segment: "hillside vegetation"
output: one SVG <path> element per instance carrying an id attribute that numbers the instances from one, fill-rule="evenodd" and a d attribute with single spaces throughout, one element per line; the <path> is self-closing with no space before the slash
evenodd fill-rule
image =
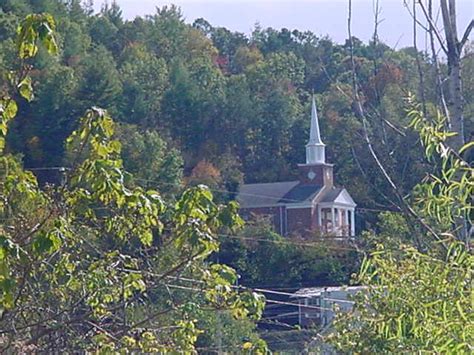
<path id="1" fill-rule="evenodd" d="M 472 218 L 473 174 L 474 50 L 467 38 L 457 42 L 458 57 L 436 58 L 415 48 L 391 49 L 375 37 L 367 44 L 352 36 L 343 44 L 299 30 L 255 27 L 250 36 L 213 25 L 201 18 L 188 25 L 176 6 L 158 7 L 155 13 L 127 21 L 115 1 L 97 13 L 79 0 L 1 0 L 0 13 L 0 352 L 95 352 L 99 353 L 174 352 L 231 352 L 268 353 L 272 348 L 258 334 L 256 326 L 270 323 L 263 312 L 266 298 L 254 290 L 355 283 L 367 286 L 367 292 L 355 299 L 356 312 L 339 315 L 325 340 L 344 353 L 442 352 L 469 353 L 474 341 L 472 302 Z M 310 122 L 310 101 L 315 94 L 328 161 L 335 164 L 335 181 L 346 188 L 357 203 L 358 235 L 355 243 L 280 237 L 264 219 L 244 225 L 233 197 L 242 183 L 271 182 L 296 178 L 298 163 L 303 163 Z M 462 72 L 462 91 L 454 84 L 453 68 Z M 299 328 L 287 324 L 299 339 Z M 268 304 L 279 301 L 266 294 Z"/>

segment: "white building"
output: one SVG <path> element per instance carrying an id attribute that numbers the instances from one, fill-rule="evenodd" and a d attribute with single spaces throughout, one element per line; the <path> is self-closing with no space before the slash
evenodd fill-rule
<path id="1" fill-rule="evenodd" d="M 323 328 L 330 324 L 334 317 L 336 308 L 342 312 L 347 312 L 353 310 L 354 301 L 351 300 L 352 296 L 364 290 L 366 286 L 338 286 L 336 287 L 303 288 L 297 291 L 291 298 L 296 299 L 299 304 L 298 313 L 299 311 L 299 324 L 304 327 L 317 326 Z"/>

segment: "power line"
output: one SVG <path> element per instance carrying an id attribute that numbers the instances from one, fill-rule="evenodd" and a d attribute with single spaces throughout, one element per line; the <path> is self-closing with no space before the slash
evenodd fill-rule
<path id="1" fill-rule="evenodd" d="M 247 196 L 260 197 L 271 199 L 277 201 L 281 200 L 281 197 L 270 196 L 268 195 L 255 194 L 239 192 L 232 192 L 227 190 L 208 187 L 210 191 L 229 194 L 238 194 Z M 134 180 L 139 181 L 161 185 L 176 186 L 180 184 L 148 179 L 138 178 L 135 177 Z M 37 170 L 56 170 L 63 171 L 70 170 L 70 168 L 64 167 L 37 167 L 33 168 L 26 168 L 24 169 L 33 171 Z M 399 211 L 395 211 L 387 209 L 380 209 L 366 208 L 360 207 L 355 210 L 361 211 L 374 212 L 387 212 L 402 213 Z M 289 198 L 285 198 L 286 201 L 298 203 L 296 202 L 302 202 L 299 200 Z"/>
<path id="2" fill-rule="evenodd" d="M 240 289 L 249 290 L 262 293 L 280 295 L 292 297 L 296 295 L 293 293 L 283 292 L 267 289 L 252 287 L 240 286 L 232 285 L 229 287 L 236 289 Z M 205 283 L 201 280 L 198 280 L 190 278 L 186 278 L 174 276 L 167 276 L 167 278 L 171 278 L 175 280 L 179 280 L 198 283 Z M 267 299 L 266 301 L 271 303 L 285 305 L 296 305 L 300 307 L 300 303 L 286 302 L 285 301 L 269 300 Z M 306 309 L 310 309 L 333 310 L 327 308 L 308 305 L 301 305 L 303 307 Z M 175 285 L 166 285 L 168 286 L 183 289 L 189 289 L 202 292 L 202 289 L 190 288 L 185 286 Z M 323 298 L 327 300 L 355 303 L 354 301 L 343 300 L 327 298 Z M 161 276 L 160 274 L 156 276 Z"/>
<path id="3" fill-rule="evenodd" d="M 282 199 L 281 197 L 277 197 L 273 196 L 265 195 L 250 193 L 236 192 L 232 192 L 227 190 L 212 188 L 208 186 L 209 191 L 224 193 L 237 195 L 238 194 L 247 196 L 260 197 L 271 199 L 278 201 Z M 135 178 L 135 180 L 140 181 L 158 184 L 175 186 L 177 185 L 172 183 L 166 182 L 162 182 L 155 180 L 145 179 L 139 178 Z M 379 209 L 357 208 L 357 210 L 371 211 L 376 212 L 400 212 L 396 211 Z M 294 199 L 289 198 L 285 198 L 285 201 L 293 202 L 298 203 L 302 201 Z"/>
<path id="4" fill-rule="evenodd" d="M 349 248 L 331 246 L 331 245 L 324 244 L 331 240 L 325 240 L 323 239 L 318 241 L 308 242 L 301 242 L 286 240 L 275 240 L 262 238 L 246 237 L 242 236 L 222 235 L 219 234 L 218 236 L 225 237 L 233 239 L 237 239 L 251 241 L 256 241 L 269 243 L 280 244 L 292 245 L 297 246 L 307 246 L 305 247 L 311 246 L 313 247 L 324 245 L 327 249 L 335 250 L 340 251 L 355 251 L 361 253 L 359 249 L 355 247 Z"/>
<path id="5" fill-rule="evenodd" d="M 230 287 L 238 290 L 240 289 L 263 293 L 280 295 L 289 296 L 295 296 L 294 293 L 281 292 L 267 289 L 257 288 L 253 288 L 240 285 L 231 285 Z M 165 277 L 179 281 L 179 280 L 198 283 L 203 284 L 204 281 L 190 278 L 186 278 L 175 276 L 169 275 Z M 189 287 L 187 286 L 176 285 L 166 284 L 166 286 L 179 289 L 189 290 L 203 292 L 203 289 Z M 280 301 L 266 299 L 266 302 L 283 305 L 300 306 L 299 303 Z M 327 308 L 308 305 L 304 305 L 304 309 L 308 309 L 333 310 Z M 155 274 L 154 276 L 162 277 L 164 275 Z"/>
<path id="6" fill-rule="evenodd" d="M 281 301 L 266 299 L 265 302 L 270 303 L 289 306 L 298 307 L 302 306 L 302 304 L 289 302 Z M 165 284 L 165 286 L 172 288 L 182 289 L 185 290 L 199 292 L 204 292 L 204 290 L 197 288 L 188 287 L 184 286 L 169 284 Z M 306 309 L 324 310 L 333 311 L 332 309 L 328 308 L 321 307 L 308 305 L 304 305 L 303 307 Z M 233 288 L 239 287 L 237 286 L 230 286 Z"/>
<path id="7" fill-rule="evenodd" d="M 56 170 L 62 172 L 70 170 L 70 168 L 64 167 L 35 167 L 31 168 L 25 168 L 25 170 L 36 171 L 41 171 Z"/>
<path id="8" fill-rule="evenodd" d="M 232 285 L 231 288 L 238 289 L 250 290 L 262 293 L 280 295 L 292 297 L 297 295 L 295 293 L 291 293 L 272 290 L 263 288 L 253 287 L 248 287 L 240 285 Z M 167 276 L 167 277 L 175 280 L 179 280 L 198 283 L 205 283 L 201 280 L 194 279 L 190 278 L 173 276 Z M 322 297 L 321 300 L 325 300 L 335 302 L 355 304 L 355 301 L 325 297 Z M 308 305 L 301 305 L 303 308 L 308 309 L 315 308 L 323 310 L 328 310 L 332 311 L 334 310 L 326 308 Z M 286 305 L 288 302 L 284 302 L 272 300 L 266 300 L 268 301 L 272 301 L 272 303 L 277 304 Z M 176 288 L 188 289 L 188 287 L 176 285 L 172 286 Z M 300 305 L 295 303 L 291 303 L 291 305 Z M 193 290 L 200 290 L 202 293 L 202 290 L 198 289 Z M 161 276 L 160 274 L 156 276 Z"/>

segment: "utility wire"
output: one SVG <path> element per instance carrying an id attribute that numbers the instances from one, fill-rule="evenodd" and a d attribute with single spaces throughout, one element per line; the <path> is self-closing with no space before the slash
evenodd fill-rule
<path id="1" fill-rule="evenodd" d="M 208 187 L 209 191 L 235 195 L 239 194 L 241 195 L 257 197 L 261 197 L 278 201 L 282 199 L 282 197 L 278 197 L 266 195 L 238 192 L 233 192 L 226 190 Z M 134 178 L 134 180 L 139 181 L 160 185 L 177 186 L 181 184 L 166 182 L 155 180 L 138 178 Z M 63 171 L 70 170 L 70 168 L 64 167 L 37 167 L 33 168 L 25 168 L 25 170 L 37 171 L 46 170 L 54 170 Z M 376 209 L 359 207 L 356 211 L 379 212 L 388 212 L 401 213 L 401 212 L 388 209 Z M 285 201 L 293 202 L 297 203 L 302 201 L 298 200 L 289 198 L 285 198 Z"/>
<path id="2" fill-rule="evenodd" d="M 319 246 L 323 246 L 328 249 L 340 251 L 353 251 L 362 252 L 358 248 L 354 247 L 351 248 L 347 247 L 337 247 L 328 245 L 323 245 L 330 240 L 321 240 L 309 242 L 302 242 L 286 240 L 275 240 L 262 238 L 246 237 L 240 236 L 222 235 L 218 235 L 221 237 L 251 241 L 256 241 L 269 243 L 289 245 L 300 246 L 312 246 L 314 247 Z"/>
<path id="3" fill-rule="evenodd" d="M 294 293 L 284 292 L 267 289 L 263 288 L 253 287 L 248 287 L 240 285 L 238 286 L 231 286 L 232 288 L 239 289 L 251 290 L 257 292 L 269 294 L 281 295 L 285 296 L 294 297 L 298 297 L 298 295 Z M 355 304 L 355 301 L 341 299 L 322 297 L 321 300 L 333 301 L 334 302 L 348 303 Z M 181 277 L 171 276 L 166 276 L 169 278 L 191 282 L 203 283 L 203 281 L 195 279 Z M 303 295 L 301 295 L 301 298 L 312 298 L 310 297 L 306 297 Z M 322 286 L 321 289 L 325 289 Z M 306 308 L 308 306 L 303 306 Z M 340 287 L 343 289 L 343 286 Z M 320 308 L 323 309 L 325 308 Z"/>
<path id="4" fill-rule="evenodd" d="M 263 293 L 274 294 L 288 296 L 295 296 L 295 293 L 289 293 L 259 288 L 252 288 L 244 286 L 238 285 L 240 286 L 232 285 L 230 287 L 234 289 L 250 290 L 251 291 Z M 196 288 L 178 285 L 165 284 L 168 287 L 194 291 L 203 292 L 203 289 Z M 301 305 L 298 303 L 281 301 L 273 300 L 266 299 L 266 303 L 267 302 L 284 305 L 299 306 Z M 198 283 L 205 283 L 201 280 L 192 279 L 174 276 L 166 276 L 172 279 Z M 304 309 L 313 309 L 328 310 L 332 311 L 332 309 L 327 308 L 308 305 L 304 305 Z M 156 276 L 160 277 L 161 275 L 157 274 Z"/>
<path id="5" fill-rule="evenodd" d="M 183 286 L 170 284 L 166 284 L 164 285 L 170 288 L 174 288 L 192 291 L 199 292 L 203 292 L 203 290 L 202 289 Z M 265 302 L 276 304 L 285 305 L 296 307 L 299 307 L 303 305 L 300 305 L 302 304 L 289 302 L 281 301 L 266 299 Z M 306 305 L 302 306 L 306 309 L 325 310 L 329 311 L 333 311 L 332 309 L 328 308 Z"/>

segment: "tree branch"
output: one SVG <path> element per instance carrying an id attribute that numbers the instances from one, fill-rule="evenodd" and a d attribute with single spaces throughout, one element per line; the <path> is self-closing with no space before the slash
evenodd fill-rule
<path id="1" fill-rule="evenodd" d="M 461 52 L 462 48 L 463 48 L 469 37 L 470 33 L 474 27 L 474 20 L 471 20 L 471 21 L 467 27 L 461 40 L 459 43 L 459 52 Z"/>
<path id="2" fill-rule="evenodd" d="M 348 17 L 347 24 L 348 22 L 348 30 L 352 69 L 352 79 L 354 100 L 361 118 L 365 141 L 369 151 L 375 162 L 378 168 L 392 189 L 394 194 L 399 201 L 401 208 L 407 216 L 411 216 L 427 231 L 434 236 L 435 239 L 440 242 L 445 249 L 447 248 L 440 236 L 421 218 L 405 199 L 397 186 L 383 165 L 374 149 L 368 132 L 366 115 L 359 96 L 357 86 L 357 81 L 353 51 L 353 41 L 351 31 L 352 1 L 349 0 Z M 422 246 L 415 233 L 414 238 L 420 248 Z"/>
<path id="3" fill-rule="evenodd" d="M 422 1 L 418 1 L 418 3 L 422 10 L 425 16 L 425 17 L 429 24 L 431 29 L 436 36 L 439 42 L 440 46 L 446 54 L 448 54 L 448 50 L 444 44 L 444 42 L 438 30 L 431 17 L 428 13 Z"/>

